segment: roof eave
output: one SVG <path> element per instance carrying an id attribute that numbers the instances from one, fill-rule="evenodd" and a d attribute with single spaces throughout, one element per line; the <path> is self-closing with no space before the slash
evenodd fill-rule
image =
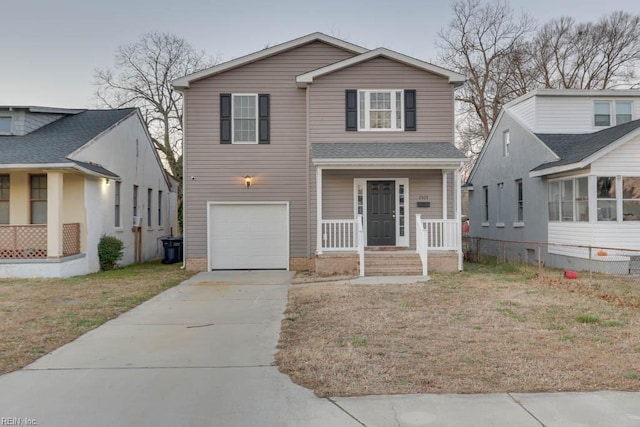
<path id="1" fill-rule="evenodd" d="M 0 164 L 0 169 L 8 169 L 27 170 L 31 169 L 50 170 L 57 170 L 61 169 L 68 170 L 75 170 L 84 174 L 87 175 L 117 180 L 121 179 L 117 174 L 110 172 L 109 174 L 91 170 L 83 167 L 73 162 L 67 163 L 46 163 L 12 164 Z"/>
<path id="2" fill-rule="evenodd" d="M 435 168 L 439 169 L 446 168 L 457 168 L 469 160 L 466 158 L 427 158 L 423 159 L 409 158 L 313 158 L 312 163 L 316 166 L 330 166 L 335 168 L 348 169 L 359 169 L 371 167 L 399 168 L 403 169 L 416 168 Z"/>

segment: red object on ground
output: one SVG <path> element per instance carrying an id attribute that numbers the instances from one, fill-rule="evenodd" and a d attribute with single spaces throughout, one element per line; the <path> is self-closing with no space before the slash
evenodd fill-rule
<path id="1" fill-rule="evenodd" d="M 576 271 L 569 270 L 565 270 L 565 277 L 568 279 L 577 279 L 578 275 Z"/>

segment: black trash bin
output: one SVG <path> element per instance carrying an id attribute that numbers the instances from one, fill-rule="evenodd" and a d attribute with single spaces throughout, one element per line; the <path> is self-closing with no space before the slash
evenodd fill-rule
<path id="1" fill-rule="evenodd" d="M 164 251 L 164 257 L 162 261 L 163 264 L 169 264 L 176 263 L 182 261 L 183 245 L 183 237 L 171 237 L 169 238 L 162 239 Z"/>

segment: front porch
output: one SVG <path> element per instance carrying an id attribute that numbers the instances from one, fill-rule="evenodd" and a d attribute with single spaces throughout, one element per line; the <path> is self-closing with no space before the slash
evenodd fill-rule
<path id="1" fill-rule="evenodd" d="M 316 198 L 317 208 L 316 270 L 321 273 L 336 273 L 357 272 L 360 276 L 371 275 L 413 275 L 428 276 L 430 271 L 455 272 L 462 270 L 460 179 L 458 169 L 414 168 L 408 169 L 383 170 L 367 169 L 337 169 L 321 167 L 316 167 Z M 353 217 L 340 216 L 351 211 Z"/>
<path id="2" fill-rule="evenodd" d="M 2 193 L 0 211 L 0 277 L 41 277 L 80 274 L 87 268 L 84 253 L 83 235 L 86 226 L 84 184 L 84 179 L 80 174 L 55 170 L 24 170 L 14 169 L 0 175 L 2 182 Z"/>
<path id="3" fill-rule="evenodd" d="M 0 225 L 0 259 L 42 259 L 49 258 L 48 243 L 48 235 L 49 231 L 47 225 Z M 75 255 L 80 253 L 80 223 L 67 223 L 62 225 L 62 250 L 61 257 L 65 257 Z M 52 258 L 58 258 L 61 256 L 56 256 Z"/>

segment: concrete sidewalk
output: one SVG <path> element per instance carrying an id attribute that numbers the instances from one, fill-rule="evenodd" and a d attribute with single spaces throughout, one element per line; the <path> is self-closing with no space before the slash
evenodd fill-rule
<path id="1" fill-rule="evenodd" d="M 616 392 L 528 394 L 368 396 L 364 397 L 319 399 L 310 391 L 294 384 L 275 367 L 273 358 L 292 274 L 283 271 L 201 273 L 40 359 L 22 370 L 0 377 L 0 425 L 23 425 L 56 426 L 334 426 L 505 426 L 595 426 L 640 427 L 640 394 Z"/>

